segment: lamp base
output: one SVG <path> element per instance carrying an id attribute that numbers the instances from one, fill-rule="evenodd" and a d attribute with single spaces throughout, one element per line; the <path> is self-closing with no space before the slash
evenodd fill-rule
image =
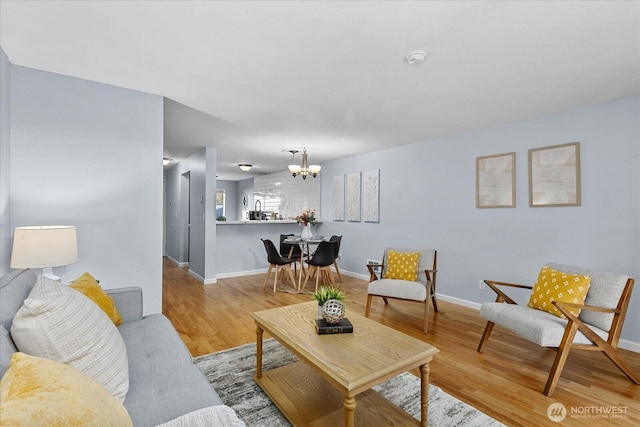
<path id="1" fill-rule="evenodd" d="M 61 279 L 61 277 L 54 274 L 52 270 L 52 267 L 44 267 L 43 270 L 43 274 L 42 272 L 43 277 L 46 277 L 52 280 L 56 281 L 60 281 Z"/>

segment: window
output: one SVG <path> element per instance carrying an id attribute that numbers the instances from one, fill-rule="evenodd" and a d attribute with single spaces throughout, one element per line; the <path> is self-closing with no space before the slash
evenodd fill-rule
<path id="1" fill-rule="evenodd" d="M 223 217 L 225 217 L 225 190 L 221 190 L 220 189 L 216 190 L 216 217 L 217 219 Z"/>

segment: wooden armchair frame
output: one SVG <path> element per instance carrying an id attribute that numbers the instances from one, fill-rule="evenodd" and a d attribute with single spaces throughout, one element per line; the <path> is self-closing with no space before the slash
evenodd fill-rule
<path id="1" fill-rule="evenodd" d="M 436 285 L 437 263 L 437 251 L 434 250 L 432 269 L 427 269 L 423 270 L 426 277 L 426 297 L 424 301 L 423 333 L 428 333 L 429 311 L 429 301 L 431 301 L 434 308 L 434 312 L 438 312 L 436 297 Z M 369 283 L 374 282 L 372 281 L 383 279 L 382 274 L 384 270 L 384 261 L 380 264 L 366 264 L 370 275 Z M 414 302 L 423 302 L 417 300 L 391 297 L 387 295 L 378 295 L 368 293 L 365 311 L 365 316 L 369 317 L 372 299 L 375 296 L 382 297 L 385 305 L 388 305 L 388 298 Z M 378 266 L 380 269 L 380 278 L 375 270 Z"/>
<path id="2" fill-rule="evenodd" d="M 558 347 L 549 347 L 556 351 L 556 356 L 543 391 L 546 396 L 551 396 L 554 392 L 568 356 L 572 348 L 576 350 L 597 351 L 603 352 L 628 378 L 636 384 L 640 384 L 640 378 L 625 361 L 618 352 L 617 348 L 629 303 L 635 279 L 629 278 L 622 292 L 616 308 L 608 308 L 589 305 L 558 302 L 552 302 L 567 318 L 567 323 L 561 340 Z M 610 330 L 606 341 L 594 332 L 585 322 L 568 310 L 574 308 L 613 314 Z M 495 281 L 485 280 L 486 284 L 497 294 L 495 302 L 499 303 L 518 304 L 497 286 L 527 289 L 532 289 L 532 286 L 521 285 Z M 495 323 L 488 321 L 477 349 L 481 353 L 489 339 Z M 577 331 L 582 332 L 593 344 L 573 344 Z"/>

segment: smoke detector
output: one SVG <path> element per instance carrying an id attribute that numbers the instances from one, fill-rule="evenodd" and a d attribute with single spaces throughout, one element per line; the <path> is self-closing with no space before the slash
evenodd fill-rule
<path id="1" fill-rule="evenodd" d="M 425 57 L 425 53 L 422 51 L 412 51 L 406 56 L 406 60 L 409 65 L 412 65 L 424 62 Z"/>

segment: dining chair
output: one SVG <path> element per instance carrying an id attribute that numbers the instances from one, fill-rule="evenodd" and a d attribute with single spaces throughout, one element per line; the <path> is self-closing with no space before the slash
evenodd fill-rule
<path id="1" fill-rule="evenodd" d="M 312 257 L 308 260 L 304 261 L 308 264 L 308 270 L 302 289 L 306 286 L 307 282 L 311 276 L 315 275 L 315 291 L 318 290 L 319 281 L 321 276 L 324 285 L 326 278 L 331 284 L 336 285 L 330 267 L 333 263 L 335 259 L 335 241 L 321 241 L 318 246 Z"/>
<path id="2" fill-rule="evenodd" d="M 333 234 L 329 240 L 332 241 L 336 242 L 335 249 L 335 253 L 334 260 L 333 264 L 337 274 L 339 282 L 342 283 L 342 280 L 338 266 L 337 260 L 339 256 L 342 236 L 334 235 Z"/>
<path id="3" fill-rule="evenodd" d="M 267 239 L 261 239 L 265 247 L 269 264 L 268 270 L 263 284 L 263 288 L 265 287 L 273 267 L 276 267 L 274 280 L 273 291 L 275 294 L 277 285 L 278 273 L 283 268 L 288 274 L 294 288 L 297 288 L 295 278 L 291 269 L 291 265 L 294 261 L 288 258 L 282 257 L 271 240 Z"/>
<path id="4" fill-rule="evenodd" d="M 300 263 L 301 269 L 304 274 L 304 267 L 302 259 L 302 250 L 297 243 L 285 243 L 286 239 L 295 235 L 292 233 L 290 234 L 280 234 L 280 248 L 279 252 L 281 256 L 290 259 L 294 261 L 294 273 L 297 274 L 297 264 Z"/>

